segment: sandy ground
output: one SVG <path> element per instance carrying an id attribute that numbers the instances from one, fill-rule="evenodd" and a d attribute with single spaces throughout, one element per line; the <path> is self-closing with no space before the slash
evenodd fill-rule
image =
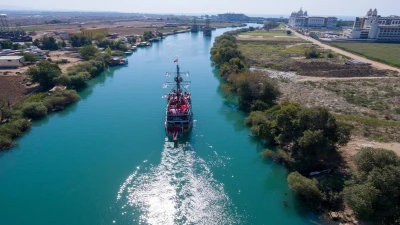
<path id="1" fill-rule="evenodd" d="M 28 87 L 23 84 L 23 82 L 26 77 L 25 75 L 11 75 L 3 76 L 5 75 L 0 75 L 0 96 L 5 102 L 9 101 L 11 105 L 11 107 L 23 100 L 29 91 Z"/>
<path id="2" fill-rule="evenodd" d="M 310 37 L 305 36 L 294 31 L 293 32 L 296 36 L 308 41 L 312 42 L 314 44 L 318 45 L 322 48 L 331 50 L 342 55 L 349 57 L 353 59 L 371 63 L 371 67 L 372 66 L 378 69 L 389 70 L 391 70 L 396 71 L 400 73 L 400 69 L 395 67 L 390 66 L 386 64 L 374 61 L 358 55 L 351 53 L 345 51 L 328 45 L 322 43 Z"/>
<path id="3" fill-rule="evenodd" d="M 78 59 L 80 58 L 71 57 L 67 54 L 71 52 L 65 51 L 52 51 L 49 53 L 49 57 L 53 60 L 55 61 L 56 60 L 67 59 L 68 61 L 68 63 L 63 64 L 59 64 L 59 66 L 62 70 L 63 73 L 66 72 L 66 69 L 71 66 L 83 61 L 84 60 Z"/>

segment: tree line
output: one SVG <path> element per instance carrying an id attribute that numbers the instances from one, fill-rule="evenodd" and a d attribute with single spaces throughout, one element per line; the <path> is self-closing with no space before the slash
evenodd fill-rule
<path id="1" fill-rule="evenodd" d="M 354 158 L 358 170 L 356 174 L 349 173 L 345 171 L 335 171 L 343 161 L 338 151 L 338 147 L 347 144 L 351 136 L 352 125 L 336 120 L 327 108 L 321 107 L 305 108 L 296 103 L 286 101 L 280 103 L 276 102 L 280 92 L 275 82 L 262 73 L 249 70 L 249 66 L 238 47 L 235 35 L 249 30 L 241 29 L 217 37 L 211 51 L 211 56 L 213 63 L 219 70 L 220 77 L 224 81 L 220 85 L 226 97 L 233 95 L 237 96 L 239 107 L 250 114 L 245 121 L 255 136 L 279 147 L 277 150 L 264 150 L 262 155 L 283 163 L 292 171 L 288 177 L 288 183 L 291 188 L 310 208 L 320 211 L 342 209 L 344 202 L 354 211 L 359 218 L 367 219 L 384 224 L 395 224 L 400 222 L 400 165 L 399 157 L 392 151 L 380 149 L 362 149 Z M 309 172 L 319 171 L 322 175 L 315 177 L 311 177 Z"/>

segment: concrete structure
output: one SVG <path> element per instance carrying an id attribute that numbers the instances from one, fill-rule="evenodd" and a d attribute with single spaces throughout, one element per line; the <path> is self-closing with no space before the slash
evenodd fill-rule
<path id="1" fill-rule="evenodd" d="M 383 17 L 379 15 L 376 9 L 367 11 L 367 15 L 363 17 L 357 17 L 355 21 L 353 26 L 352 37 L 354 39 L 373 39 L 379 42 L 400 42 L 400 16 L 393 16 Z"/>
<path id="2" fill-rule="evenodd" d="M 292 13 L 289 18 L 289 23 L 288 21 L 289 26 L 296 28 L 306 28 L 310 27 L 329 28 L 335 28 L 337 24 L 337 18 L 335 17 L 316 17 L 308 16 L 308 12 L 307 11 L 303 12 L 302 8 L 297 12 L 292 12 Z"/>
<path id="3" fill-rule="evenodd" d="M 25 60 L 23 56 L 0 56 L 0 68 L 17 68 L 23 65 L 23 63 Z"/>

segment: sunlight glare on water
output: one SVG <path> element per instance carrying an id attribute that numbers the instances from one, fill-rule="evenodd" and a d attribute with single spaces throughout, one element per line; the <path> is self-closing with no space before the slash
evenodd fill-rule
<path id="1" fill-rule="evenodd" d="M 129 211 L 129 207 L 132 211 L 133 217 L 138 220 L 133 221 L 142 224 L 232 224 L 241 223 L 237 212 L 231 212 L 235 207 L 226 193 L 225 194 L 224 185 L 213 178 L 213 174 L 205 161 L 197 156 L 189 143 L 175 145 L 174 142 L 169 142 L 166 140 L 161 156 L 161 161 L 159 165 L 148 165 L 148 171 L 142 171 L 139 167 L 128 177 L 119 190 L 117 200 L 123 202 L 122 208 Z"/>

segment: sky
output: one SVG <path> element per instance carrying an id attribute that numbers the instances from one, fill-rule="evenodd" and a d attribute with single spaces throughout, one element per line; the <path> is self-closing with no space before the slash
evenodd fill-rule
<path id="1" fill-rule="evenodd" d="M 0 0 L 0 11 L 3 9 L 28 10 L 87 11 L 107 11 L 137 13 L 162 13 L 185 14 L 214 14 L 230 12 L 239 13 L 243 13 L 247 15 L 276 15 L 287 16 L 293 11 L 298 11 L 301 7 L 308 12 L 310 16 L 316 15 L 337 16 L 364 16 L 370 8 L 377 8 L 379 14 L 383 16 L 394 15 L 400 15 L 400 8 L 399 0 L 382 0 L 378 1 L 374 0 L 296 0 L 202 0 L 195 1 L 191 0 L 114 0 L 68 0 L 64 1 L 52 0 L 26 0 L 10 1 Z"/>

